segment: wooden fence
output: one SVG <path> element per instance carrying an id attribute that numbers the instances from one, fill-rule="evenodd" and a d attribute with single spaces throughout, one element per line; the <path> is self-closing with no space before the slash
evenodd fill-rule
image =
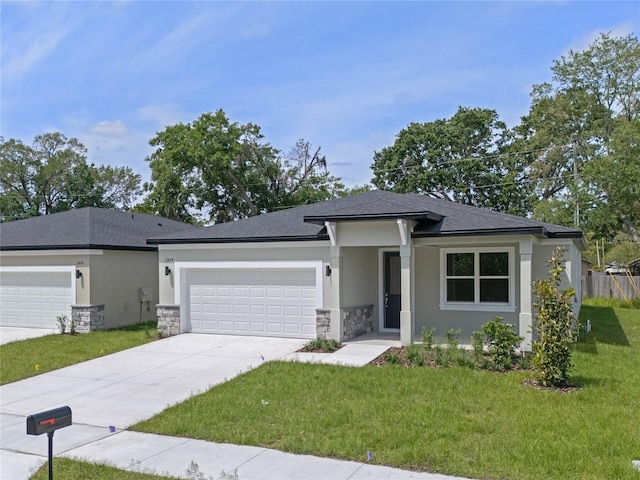
<path id="1" fill-rule="evenodd" d="M 584 298 L 591 297 L 596 297 L 617 298 L 627 300 L 640 297 L 640 276 L 611 275 L 599 274 L 601 275 L 585 276 L 582 277 L 582 295 Z"/>

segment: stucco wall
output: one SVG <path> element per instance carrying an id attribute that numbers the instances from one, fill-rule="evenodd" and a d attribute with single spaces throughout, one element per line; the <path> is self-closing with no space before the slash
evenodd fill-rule
<path id="1" fill-rule="evenodd" d="M 174 248 L 170 246 L 160 246 L 159 253 L 159 304 L 175 304 L 174 282 L 176 262 L 192 262 L 196 261 L 209 262 L 222 261 L 226 262 L 239 261 L 296 261 L 315 260 L 323 262 L 323 268 L 330 263 L 330 255 L 327 241 L 327 246 L 305 246 L 298 242 L 294 242 L 287 244 L 283 243 L 276 246 L 263 243 L 245 244 L 238 247 L 223 244 L 197 245 L 192 248 Z M 331 294 L 330 282 L 332 277 L 327 277 L 323 274 L 325 305 L 331 305 L 326 296 Z M 164 273 L 166 265 L 173 271 L 168 277 Z"/>
<path id="2" fill-rule="evenodd" d="M 389 246 L 393 246 L 397 247 L 400 243 L 400 235 L 398 225 L 395 221 L 362 221 L 350 223 L 338 223 L 337 228 L 337 240 L 338 244 L 344 247 L 355 246 L 374 246 L 378 247 Z"/>
<path id="3" fill-rule="evenodd" d="M 157 265 L 158 259 L 157 252 L 127 251 L 109 251 L 105 250 L 103 255 L 92 258 L 91 292 L 89 304 L 105 304 L 105 328 L 113 328 L 142 321 L 156 320 L 156 306 L 158 302 L 158 272 Z M 140 287 L 150 287 L 151 294 L 148 302 L 142 303 L 140 295 Z"/>
<path id="4" fill-rule="evenodd" d="M 48 250 L 47 251 L 13 252 L 3 252 L 0 256 L 0 265 L 6 267 L 13 267 L 26 266 L 30 267 L 47 266 L 72 266 L 81 271 L 83 276 L 76 281 L 76 297 L 74 302 L 78 304 L 85 304 L 89 303 L 90 293 L 90 284 L 89 280 L 91 261 L 97 255 L 101 255 L 103 250 L 93 250 L 91 256 L 87 250 L 68 251 L 60 250 L 58 251 Z"/>
<path id="5" fill-rule="evenodd" d="M 435 328 L 434 337 L 436 341 L 444 341 L 444 333 L 451 328 L 461 329 L 460 342 L 469 343 L 473 332 L 481 329 L 482 325 L 498 316 L 502 317 L 506 323 L 518 324 L 518 309 L 514 312 L 441 310 L 439 306 L 440 302 L 440 247 L 419 247 L 414 250 L 415 256 L 415 336 L 419 338 L 423 328 Z M 515 277 L 516 281 L 515 302 L 517 307 L 520 291 L 517 286 L 519 275 L 518 261 L 519 257 L 516 245 L 515 264 Z M 455 246 L 446 244 L 447 248 Z"/>
<path id="6" fill-rule="evenodd" d="M 343 308 L 358 307 L 369 305 L 374 305 L 373 312 L 373 327 L 374 331 L 378 331 L 378 253 L 378 248 L 374 247 L 348 247 L 342 249 L 342 269 L 343 273 L 342 278 Z"/>
<path id="7" fill-rule="evenodd" d="M 572 242 L 562 241 L 558 242 L 548 241 L 544 241 L 543 244 L 534 245 L 534 265 L 532 275 L 534 280 L 548 278 L 548 267 L 547 263 L 558 246 L 565 246 L 567 249 L 563 257 L 566 269 L 561 276 L 562 281 L 561 288 L 564 289 L 571 287 L 575 288 L 576 294 L 574 298 L 574 311 L 577 316 L 581 303 L 581 250 Z"/>

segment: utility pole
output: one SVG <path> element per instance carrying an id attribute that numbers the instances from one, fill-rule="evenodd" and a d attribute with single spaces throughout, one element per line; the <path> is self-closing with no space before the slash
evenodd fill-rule
<path id="1" fill-rule="evenodd" d="M 574 226 L 578 229 L 580 222 L 580 218 L 579 195 L 579 177 L 577 161 L 577 143 L 574 135 L 572 139 L 573 168 L 574 190 L 575 211 L 574 212 Z"/>

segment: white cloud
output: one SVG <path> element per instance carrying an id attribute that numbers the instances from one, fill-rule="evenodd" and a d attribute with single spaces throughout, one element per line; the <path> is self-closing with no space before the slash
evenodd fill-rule
<path id="1" fill-rule="evenodd" d="M 28 2 L 17 2 L 3 8 L 2 25 L 2 75 L 4 81 L 17 82 L 35 70 L 44 62 L 53 58 L 57 50 L 84 19 L 74 11 L 70 10 L 68 5 L 63 2 L 50 3 Z M 11 12 L 6 12 L 7 8 L 11 8 Z"/>
<path id="2" fill-rule="evenodd" d="M 150 50 L 145 51 L 136 61 L 139 67 L 164 63 L 173 59 L 182 57 L 184 52 L 191 51 L 193 47 L 215 36 L 222 37 L 230 20 L 235 18 L 236 8 L 234 4 L 216 4 L 216 8 L 198 8 L 196 12 L 186 19 L 176 19 L 176 26 L 158 40 Z M 220 47 L 219 43 L 209 42 L 208 48 Z"/>
<path id="3" fill-rule="evenodd" d="M 63 28 L 52 29 L 42 32 L 30 39 L 26 45 L 17 45 L 5 39 L 4 42 L 7 51 L 2 52 L 4 57 L 9 59 L 6 65 L 3 69 L 3 77 L 9 81 L 17 81 L 27 74 L 39 64 L 44 59 L 54 52 L 63 39 L 70 33 L 73 28 L 70 25 Z"/>
<path id="4" fill-rule="evenodd" d="M 607 29 L 596 29 L 578 37 L 573 39 L 564 49 L 561 54 L 563 56 L 567 56 L 571 51 L 578 52 L 586 50 L 602 33 L 609 33 L 611 37 L 620 37 L 629 35 L 634 33 L 633 22 L 624 22 Z"/>
<path id="5" fill-rule="evenodd" d="M 91 127 L 91 132 L 103 137 L 107 138 L 112 137 L 124 137 L 127 133 L 127 129 L 122 121 L 118 120 L 114 121 L 108 121 L 104 120 L 106 121 L 101 121 Z"/>
<path id="6" fill-rule="evenodd" d="M 175 104 L 149 104 L 151 105 L 146 105 L 136 110 L 135 115 L 136 119 L 151 126 L 154 130 L 161 130 L 170 125 L 173 125 L 181 122 L 186 123 L 194 120 L 181 107 Z"/>
<path id="7" fill-rule="evenodd" d="M 77 137 L 88 149 L 88 161 L 97 165 L 128 166 L 136 173 L 140 174 L 144 181 L 149 179 L 150 172 L 145 159 L 154 149 L 147 143 L 153 134 L 147 132 L 128 127 L 122 120 L 102 120 L 91 125 L 87 125 L 71 132 L 69 136 Z"/>

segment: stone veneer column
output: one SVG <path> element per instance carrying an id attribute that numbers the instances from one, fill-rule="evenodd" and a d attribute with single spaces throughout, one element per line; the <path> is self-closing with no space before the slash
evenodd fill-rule
<path id="1" fill-rule="evenodd" d="M 157 329 L 160 337 L 165 337 L 180 334 L 180 305 L 157 305 L 157 316 L 158 320 Z"/>
<path id="2" fill-rule="evenodd" d="M 72 320 L 76 333 L 87 333 L 93 331 L 105 330 L 104 315 L 104 304 L 97 304 L 93 305 L 72 305 Z"/>
<path id="3" fill-rule="evenodd" d="M 365 306 L 343 308 L 343 340 L 348 341 L 359 336 L 373 331 L 373 305 L 369 305 Z"/>
<path id="4" fill-rule="evenodd" d="M 331 338 L 331 310 L 327 309 L 316 309 L 316 334 L 318 339 L 326 340 Z"/>

